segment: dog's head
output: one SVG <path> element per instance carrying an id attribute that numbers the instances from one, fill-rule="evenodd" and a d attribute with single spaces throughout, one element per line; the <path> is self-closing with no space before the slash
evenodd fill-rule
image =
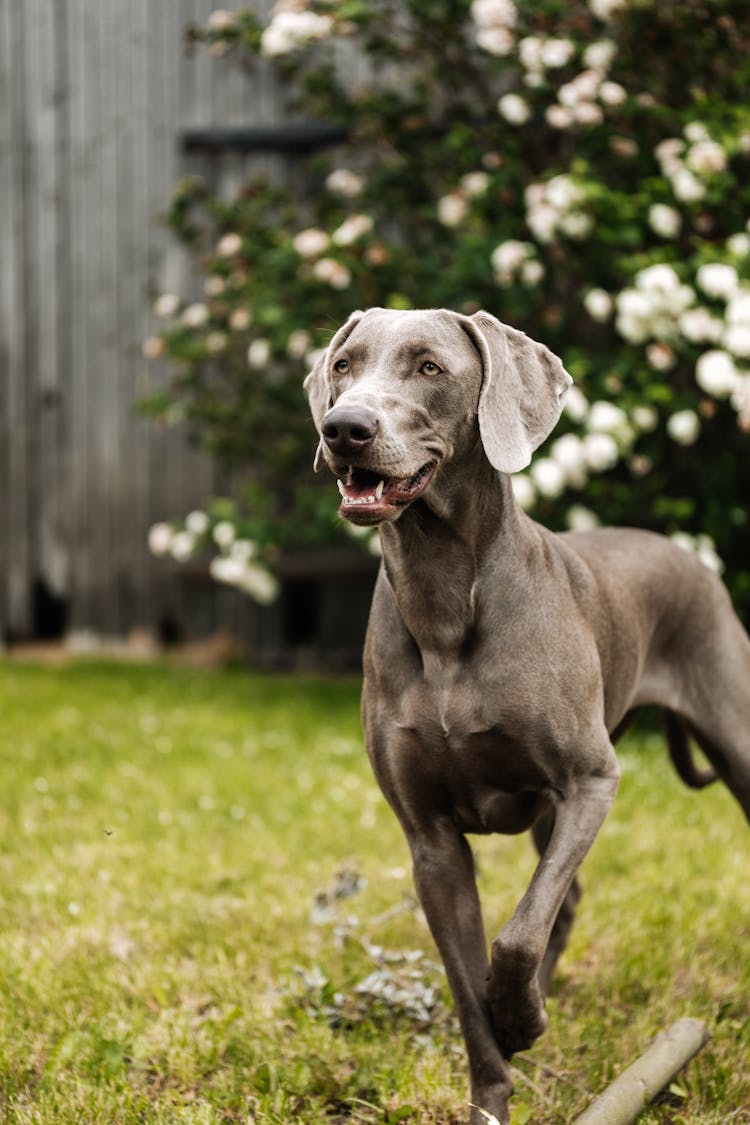
<path id="1" fill-rule="evenodd" d="M 336 333 L 304 382 L 320 439 L 315 467 L 323 460 L 339 479 L 342 516 L 357 524 L 370 525 L 397 518 L 412 502 L 429 491 L 438 468 L 476 446 L 478 439 L 493 467 L 508 474 L 522 469 L 558 421 L 571 379 L 560 362 L 547 348 L 483 311 L 469 317 L 446 310 L 395 311 L 377 308 L 354 313 Z"/>

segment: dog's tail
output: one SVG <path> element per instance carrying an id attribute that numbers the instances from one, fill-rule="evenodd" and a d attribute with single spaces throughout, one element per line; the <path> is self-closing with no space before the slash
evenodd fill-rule
<path id="1" fill-rule="evenodd" d="M 699 768 L 694 758 L 690 741 L 690 734 L 683 720 L 673 712 L 666 711 L 666 731 L 669 753 L 676 771 L 683 782 L 689 787 L 695 789 L 702 789 L 716 781 L 718 776 L 713 768 Z"/>

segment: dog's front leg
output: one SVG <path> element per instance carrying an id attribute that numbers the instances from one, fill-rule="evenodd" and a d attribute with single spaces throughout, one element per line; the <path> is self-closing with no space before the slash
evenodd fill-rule
<path id="1" fill-rule="evenodd" d="M 579 867 L 595 838 L 613 802 L 619 780 L 613 753 L 607 774 L 579 778 L 565 794 L 548 794 L 554 813 L 554 823 L 548 842 L 529 886 L 512 917 L 492 944 L 489 999 L 496 1037 L 505 1057 L 509 1059 L 515 1052 L 527 1049 L 545 1029 L 547 1021 L 543 996 L 538 977 L 554 922 Z"/>
<path id="2" fill-rule="evenodd" d="M 472 852 L 464 837 L 447 818 L 425 830 L 407 832 L 413 863 L 415 885 L 432 933 L 442 958 L 466 1045 L 471 1079 L 472 1104 L 495 1116 L 502 1125 L 509 1122 L 508 1102 L 512 1088 L 509 1068 L 498 1046 L 492 1025 L 487 999 L 488 958 L 487 947 L 476 884 Z M 486 1119 L 476 1107 L 472 1112 L 472 1125 L 486 1125 Z"/>

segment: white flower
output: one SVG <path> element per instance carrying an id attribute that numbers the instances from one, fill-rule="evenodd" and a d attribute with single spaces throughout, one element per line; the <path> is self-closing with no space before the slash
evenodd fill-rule
<path id="1" fill-rule="evenodd" d="M 730 325 L 741 324 L 746 325 L 750 324 L 750 290 L 746 289 L 739 289 L 730 296 L 726 310 L 726 317 L 727 321 Z"/>
<path id="2" fill-rule="evenodd" d="M 651 333 L 652 303 L 646 294 L 635 289 L 625 289 L 617 297 L 617 314 L 616 326 L 618 331 L 624 338 L 632 343 L 644 343 Z"/>
<path id="3" fill-rule="evenodd" d="M 452 192 L 438 200 L 437 208 L 439 221 L 445 226 L 454 227 L 458 226 L 466 216 L 468 205 L 464 196 L 457 192 Z"/>
<path id="4" fill-rule="evenodd" d="M 540 494 L 548 498 L 555 498 L 561 494 L 565 486 L 565 476 L 561 466 L 549 457 L 542 457 L 533 462 L 529 471 L 534 485 Z"/>
<path id="5" fill-rule="evenodd" d="M 516 7 L 512 0 L 473 0 L 470 10 L 471 17 L 475 25 L 477 44 L 489 53 L 499 56 L 508 55 L 513 49 L 515 40 L 511 30 L 515 25 L 517 17 Z"/>
<path id="6" fill-rule="evenodd" d="M 589 406 L 587 399 L 580 387 L 573 385 L 568 390 L 566 395 L 563 409 L 567 417 L 576 422 L 582 422 L 588 414 Z"/>
<path id="7" fill-rule="evenodd" d="M 553 239 L 555 231 L 559 229 L 572 238 L 583 238 L 590 232 L 592 224 L 591 217 L 579 210 L 579 205 L 583 203 L 585 196 L 581 188 L 569 175 L 561 174 L 554 177 L 544 184 L 534 183 L 528 186 L 524 194 L 527 224 L 538 241 L 546 243 Z"/>
<path id="8" fill-rule="evenodd" d="M 692 288 L 681 283 L 675 270 L 667 264 L 657 264 L 640 271 L 635 278 L 636 288 L 623 290 L 617 297 L 618 318 L 616 328 L 625 338 L 634 343 L 644 343 L 648 338 L 669 339 L 677 334 L 680 317 L 696 297 Z"/>
<path id="9" fill-rule="evenodd" d="M 187 560 L 194 552 L 196 545 L 196 538 L 191 532 L 184 530 L 175 533 L 172 538 L 170 546 L 170 553 L 175 560 L 181 562 Z"/>
<path id="10" fill-rule="evenodd" d="M 148 359 L 155 359 L 160 357 L 164 354 L 166 347 L 164 339 L 161 336 L 153 335 L 146 338 L 142 343 L 141 348 L 143 356 Z"/>
<path id="11" fill-rule="evenodd" d="M 594 224 L 592 216 L 579 212 L 572 212 L 561 217 L 558 225 L 560 230 L 569 237 L 578 241 L 585 239 L 591 233 Z"/>
<path id="12" fill-rule="evenodd" d="M 200 510 L 192 510 L 185 519 L 185 526 L 188 531 L 197 537 L 204 535 L 208 529 L 209 523 L 209 519 L 206 513 Z"/>
<path id="13" fill-rule="evenodd" d="M 220 295 L 225 292 L 227 285 L 226 280 L 222 277 L 218 275 L 211 275 L 204 280 L 204 290 L 207 295 L 211 297 L 215 297 Z"/>
<path id="14" fill-rule="evenodd" d="M 545 198 L 554 207 L 561 211 L 569 211 L 578 205 L 583 199 L 583 193 L 579 186 L 568 176 L 564 174 L 558 174 L 549 180 L 545 186 Z"/>
<path id="15" fill-rule="evenodd" d="M 305 358 L 310 345 L 310 338 L 309 333 L 302 329 L 298 329 L 290 334 L 287 344 L 287 353 L 291 358 L 299 360 Z"/>
<path id="16" fill-rule="evenodd" d="M 588 429 L 592 432 L 615 433 L 627 424 L 627 416 L 621 408 L 607 401 L 597 401 L 591 407 L 587 422 Z"/>
<path id="17" fill-rule="evenodd" d="M 521 39 L 518 44 L 518 53 L 522 65 L 526 70 L 535 71 L 543 70 L 542 55 L 543 40 L 537 36 L 528 36 Z"/>
<path id="18" fill-rule="evenodd" d="M 289 53 L 304 44 L 326 38 L 332 30 L 333 20 L 331 16 L 324 16 L 305 10 L 297 11 L 277 10 L 273 16 L 271 22 L 264 31 L 261 38 L 261 52 L 268 57 L 278 57 Z"/>
<path id="19" fill-rule="evenodd" d="M 342 290 L 348 288 L 351 283 L 352 278 L 350 270 L 336 259 L 324 258 L 317 261 L 313 268 L 313 273 L 316 279 L 330 285 L 333 289 Z"/>
<path id="20" fill-rule="evenodd" d="M 674 208 L 664 204 L 657 203 L 650 206 L 648 214 L 648 222 L 654 232 L 664 238 L 674 238 L 679 234 L 682 223 L 681 213 Z"/>
<path id="21" fill-rule="evenodd" d="M 512 52 L 514 45 L 514 38 L 512 32 L 507 28 L 501 27 L 478 28 L 476 35 L 477 44 L 488 53 L 500 57 L 506 56 Z"/>
<path id="22" fill-rule="evenodd" d="M 591 103 L 596 95 L 600 83 L 601 77 L 599 73 L 593 70 L 587 70 L 580 73 L 574 78 L 560 87 L 557 96 L 561 104 L 573 109 L 584 103 Z"/>
<path id="23" fill-rule="evenodd" d="M 645 405 L 639 405 L 634 408 L 631 414 L 631 420 L 639 431 L 648 433 L 656 429 L 658 422 L 658 413 L 654 407 Z"/>
<path id="24" fill-rule="evenodd" d="M 525 261 L 521 266 L 519 276 L 522 284 L 532 287 L 538 285 L 543 279 L 545 275 L 545 267 L 538 259 Z"/>
<path id="25" fill-rule="evenodd" d="M 576 434 L 568 433 L 555 440 L 550 450 L 550 456 L 562 471 L 567 485 L 580 489 L 585 484 L 588 466 L 583 442 Z"/>
<path id="26" fill-rule="evenodd" d="M 676 291 L 681 285 L 680 280 L 676 272 L 671 266 L 664 264 L 656 264 L 640 271 L 636 276 L 636 286 L 643 291 L 656 291 L 664 294 Z"/>
<path id="27" fill-rule="evenodd" d="M 326 232 L 318 228 L 307 228 L 296 235 L 292 242 L 295 251 L 302 257 L 307 259 L 317 257 L 327 249 L 330 243 L 330 238 Z"/>
<path id="28" fill-rule="evenodd" d="M 229 319 L 229 324 L 232 329 L 236 331 L 244 331 L 252 324 L 252 314 L 246 307 L 239 307 L 232 310 Z"/>
<path id="29" fill-rule="evenodd" d="M 223 520 L 216 524 L 212 533 L 214 541 L 221 550 L 229 550 L 237 537 L 235 525 L 230 520 Z"/>
<path id="30" fill-rule="evenodd" d="M 732 357 L 725 351 L 715 349 L 703 353 L 699 358 L 696 364 L 695 376 L 697 384 L 707 393 L 716 397 L 726 397 L 734 390 L 737 382 L 738 374 Z"/>
<path id="31" fill-rule="evenodd" d="M 229 554 L 231 558 L 242 563 L 246 563 L 257 555 L 258 550 L 257 545 L 254 541 L 246 539 L 237 539 L 232 543 Z"/>
<path id="32" fill-rule="evenodd" d="M 461 180 L 461 186 L 466 193 L 471 197 L 483 195 L 488 189 L 490 178 L 487 172 L 481 171 L 475 171 L 464 175 Z"/>
<path id="33" fill-rule="evenodd" d="M 496 281 L 500 284 L 505 285 L 510 284 L 520 268 L 534 253 L 534 247 L 531 243 L 519 240 L 509 239 L 497 246 L 490 257 Z"/>
<path id="34" fill-rule="evenodd" d="M 621 105 L 627 98 L 627 92 L 623 86 L 618 83 L 611 81 L 603 81 L 599 87 L 598 92 L 599 97 L 605 105 L 613 107 Z"/>
<path id="35" fill-rule="evenodd" d="M 676 357 L 674 350 L 669 345 L 662 342 L 650 343 L 646 349 L 646 356 L 650 365 L 654 370 L 661 371 L 666 371 L 671 369 L 675 365 Z"/>
<path id="36" fill-rule="evenodd" d="M 206 305 L 202 303 L 193 303 L 185 308 L 182 314 L 181 319 L 186 326 L 195 328 L 200 327 L 208 321 L 209 317 L 209 311 Z"/>
<path id="37" fill-rule="evenodd" d="M 175 315 L 179 308 L 180 304 L 180 299 L 176 294 L 170 293 L 162 293 L 156 300 L 153 307 L 156 315 L 160 318 L 167 319 Z"/>
<path id="38" fill-rule="evenodd" d="M 248 347 L 247 356 L 248 365 L 255 369 L 260 369 L 266 367 L 269 362 L 271 355 L 271 345 L 269 339 L 260 337 L 253 340 Z"/>
<path id="39" fill-rule="evenodd" d="M 720 342 L 723 332 L 723 323 L 720 319 L 713 317 L 707 308 L 695 307 L 686 310 L 679 318 L 679 328 L 683 336 L 691 343 L 710 342 L 716 343 Z"/>
<path id="40" fill-rule="evenodd" d="M 579 532 L 592 530 L 599 526 L 600 522 L 595 513 L 581 505 L 573 505 L 568 511 L 566 517 L 567 524 L 570 530 Z"/>
<path id="41" fill-rule="evenodd" d="M 542 41 L 540 54 L 542 65 L 546 68 L 555 69 L 565 66 L 571 59 L 575 51 L 575 45 L 571 40 L 562 38 L 552 37 Z"/>
<path id="42" fill-rule="evenodd" d="M 170 553 L 174 533 L 172 527 L 163 521 L 152 526 L 148 533 L 148 543 L 149 549 L 153 555 L 161 557 Z"/>
<path id="43" fill-rule="evenodd" d="M 241 589 L 250 595 L 256 601 L 264 605 L 271 604 L 279 595 L 279 586 L 277 580 L 266 568 L 256 564 L 249 564 L 245 568 L 240 584 Z"/>
<path id="44" fill-rule="evenodd" d="M 515 498 L 521 507 L 525 510 L 529 510 L 534 504 L 536 497 L 536 491 L 530 477 L 525 473 L 519 473 L 511 476 L 511 484 Z"/>
<path id="45" fill-rule="evenodd" d="M 692 170 L 705 175 L 710 175 L 725 170 L 727 163 L 727 157 L 723 148 L 717 143 L 708 138 L 698 141 L 691 146 L 686 156 L 686 164 Z"/>
<path id="46" fill-rule="evenodd" d="M 227 343 L 227 334 L 219 331 L 209 332 L 205 339 L 206 348 L 209 354 L 215 355 L 225 350 Z"/>
<path id="47" fill-rule="evenodd" d="M 552 104 L 545 110 L 545 117 L 549 125 L 554 128 L 563 129 L 571 127 L 575 120 L 573 113 L 567 107 L 557 104 Z"/>
<path id="48" fill-rule="evenodd" d="M 734 266 L 721 263 L 706 263 L 699 268 L 696 275 L 696 280 L 701 289 L 709 296 L 719 299 L 729 299 L 738 287 L 739 281 L 737 271 Z"/>
<path id="49" fill-rule="evenodd" d="M 692 203 L 700 201 L 706 193 L 706 188 L 690 170 L 682 166 L 675 169 L 670 177 L 673 191 L 676 197 L 681 201 L 687 203 Z"/>
<path id="50" fill-rule="evenodd" d="M 214 580 L 230 585 L 238 585 L 244 576 L 245 566 L 241 560 L 228 556 L 219 556 L 211 560 L 209 567 L 210 573 Z"/>
<path id="51" fill-rule="evenodd" d="M 726 242 L 727 251 L 739 257 L 745 257 L 750 256 L 750 234 L 743 232 L 739 232 L 729 237 Z"/>
<path id="52" fill-rule="evenodd" d="M 478 27 L 499 26 L 511 27 L 515 26 L 517 18 L 517 10 L 513 0 L 472 0 L 470 10 L 471 18 Z"/>
<path id="53" fill-rule="evenodd" d="M 326 188 L 333 193 L 348 199 L 352 199 L 358 197 L 364 189 L 365 181 L 363 176 L 349 169 L 340 168 L 332 171 L 325 180 Z"/>
<path id="54" fill-rule="evenodd" d="M 584 51 L 583 58 L 584 63 L 587 68 L 604 72 L 608 70 L 617 52 L 617 45 L 612 39 L 602 39 L 589 44 Z"/>
<path id="55" fill-rule="evenodd" d="M 689 142 L 694 143 L 708 139 L 709 135 L 706 125 L 703 122 L 695 121 L 687 124 L 683 131 L 685 137 Z"/>
<path id="56" fill-rule="evenodd" d="M 733 355 L 740 358 L 746 359 L 750 358 L 750 324 L 739 324 L 729 325 L 723 335 L 722 341 L 726 349 Z"/>
<path id="57" fill-rule="evenodd" d="M 656 158 L 662 170 L 666 174 L 671 174 L 681 167 L 681 155 L 685 148 L 684 142 L 678 138 L 668 138 L 656 145 L 655 154 Z"/>
<path id="58" fill-rule="evenodd" d="M 595 288 L 588 291 L 585 295 L 583 300 L 584 306 L 589 315 L 595 320 L 602 323 L 606 321 L 611 317 L 614 306 L 613 300 L 610 294 L 601 288 Z"/>
<path id="59" fill-rule="evenodd" d="M 621 408 L 608 401 L 598 401 L 591 406 L 586 422 L 586 426 L 590 434 L 606 434 L 614 438 L 619 445 L 626 446 L 631 445 L 633 438 L 633 431 L 626 414 Z"/>
<path id="60" fill-rule="evenodd" d="M 709 569 L 720 575 L 725 570 L 725 564 L 718 554 L 714 541 L 710 536 L 703 534 L 697 537 L 697 554 L 703 564 Z"/>
<path id="61" fill-rule="evenodd" d="M 210 13 L 208 20 L 208 27 L 214 31 L 226 31 L 234 26 L 236 17 L 234 13 L 225 9 L 216 9 Z"/>
<path id="62" fill-rule="evenodd" d="M 604 119 L 603 112 L 599 106 L 591 102 L 579 102 L 572 110 L 574 120 L 580 124 L 587 125 L 596 125 L 601 124 Z"/>
<path id="63" fill-rule="evenodd" d="M 525 123 L 529 120 L 531 113 L 530 108 L 526 100 L 519 95 L 514 93 L 509 93 L 502 96 L 497 103 L 497 107 L 500 114 L 505 120 L 514 125 L 521 125 Z"/>
<path id="64" fill-rule="evenodd" d="M 724 569 L 724 564 L 716 551 L 715 543 L 709 535 L 692 536 L 684 532 L 675 532 L 670 537 L 671 541 L 684 550 L 696 554 L 705 566 L 717 573 L 721 573 Z"/>
<path id="65" fill-rule="evenodd" d="M 627 5 L 627 0 L 589 0 L 589 6 L 593 14 L 599 19 L 604 22 L 612 20 L 619 10 Z"/>
<path id="66" fill-rule="evenodd" d="M 698 438 L 700 431 L 700 420 L 697 414 L 688 408 L 672 414 L 667 421 L 667 432 L 674 441 L 681 445 L 686 446 L 692 445 Z"/>
<path id="67" fill-rule="evenodd" d="M 750 375 L 738 377 L 737 384 L 731 396 L 731 404 L 738 414 L 738 423 L 743 432 L 750 433 Z"/>
<path id="68" fill-rule="evenodd" d="M 332 240 L 336 245 L 343 246 L 349 245 L 371 231 L 373 227 L 373 220 L 370 215 L 360 214 L 355 214 L 346 219 L 332 234 Z"/>
<path id="69" fill-rule="evenodd" d="M 242 238 L 237 232 L 230 232 L 223 235 L 220 239 L 217 245 L 217 252 L 220 256 L 229 257 L 236 255 L 242 247 Z"/>
<path id="70" fill-rule="evenodd" d="M 587 464 L 592 471 L 601 472 L 614 466 L 620 457 L 617 443 L 609 433 L 595 432 L 586 435 L 583 440 L 584 450 Z"/>

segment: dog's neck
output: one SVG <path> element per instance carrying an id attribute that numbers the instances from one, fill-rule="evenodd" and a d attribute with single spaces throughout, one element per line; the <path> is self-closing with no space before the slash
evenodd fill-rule
<path id="1" fill-rule="evenodd" d="M 384 568 L 405 625 L 426 659 L 431 654 L 459 657 L 468 649 L 481 624 L 484 570 L 491 557 L 494 574 L 501 567 L 508 572 L 506 588 L 515 587 L 519 572 L 518 555 L 526 538 L 521 529 L 526 522 L 514 499 L 510 478 L 495 471 L 480 450 L 459 472 L 435 479 L 427 498 L 414 504 L 395 522 L 381 526 Z"/>

